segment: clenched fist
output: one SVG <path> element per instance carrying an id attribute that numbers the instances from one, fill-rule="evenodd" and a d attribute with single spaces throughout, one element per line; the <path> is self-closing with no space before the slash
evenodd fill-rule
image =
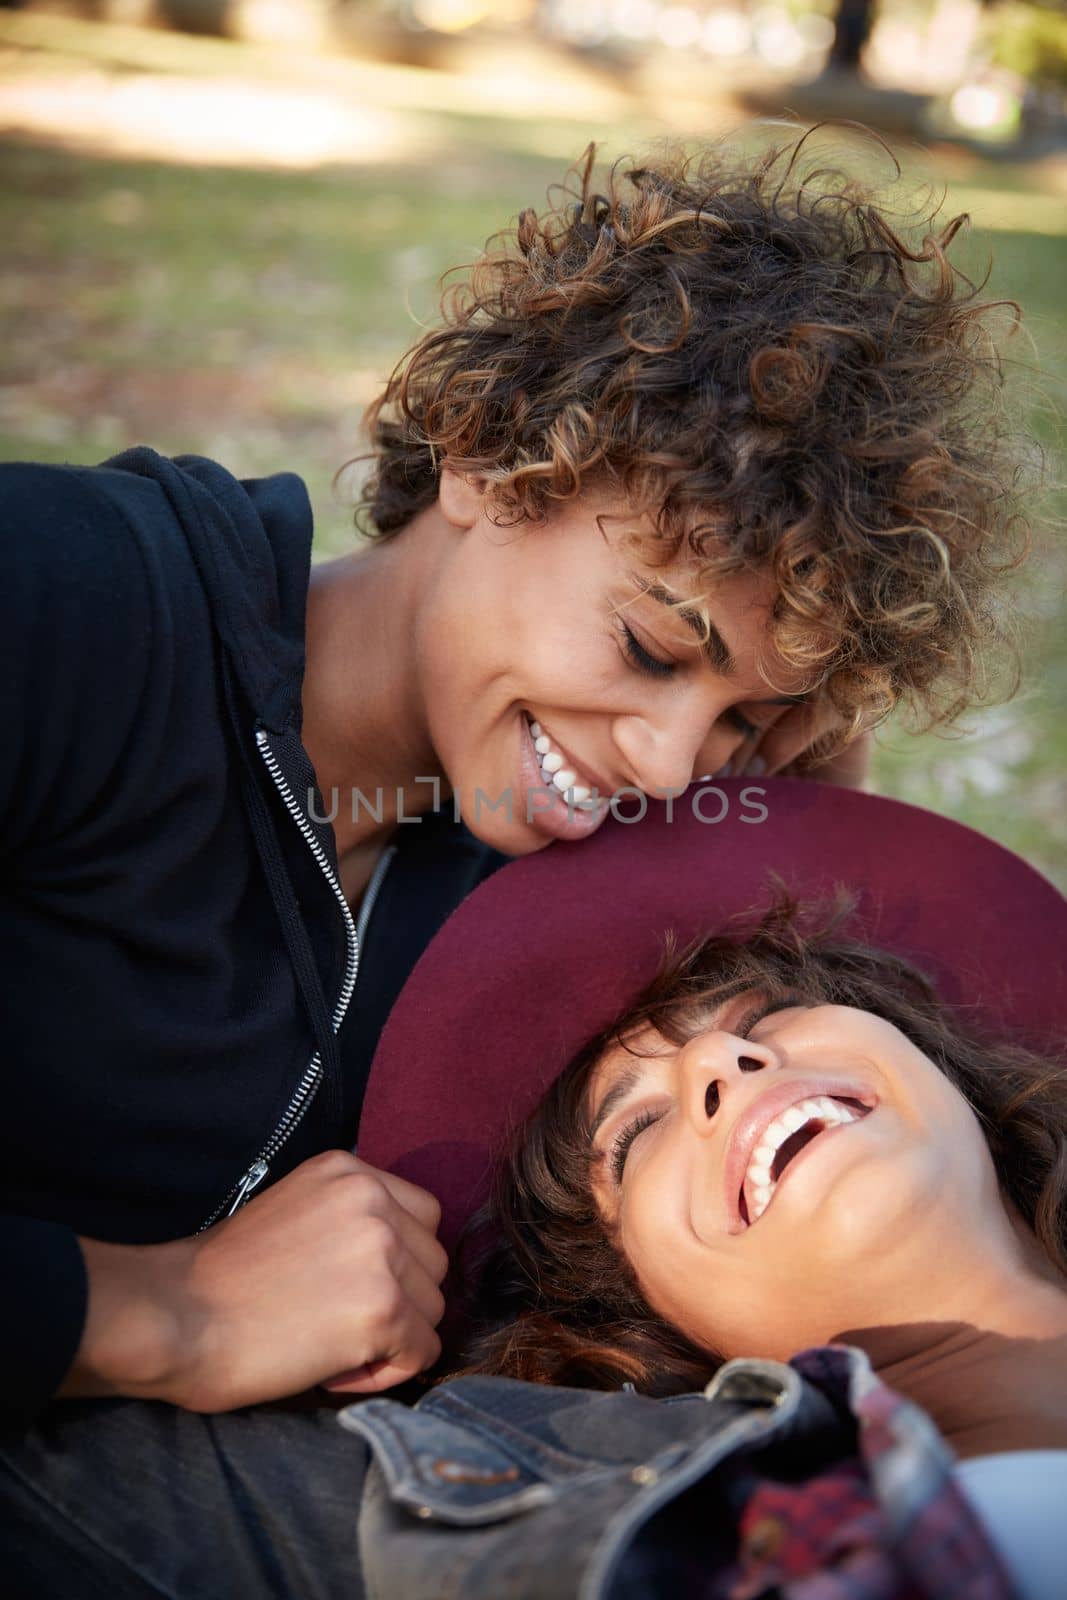
<path id="1" fill-rule="evenodd" d="M 359 1392 L 380 1392 L 432 1365 L 441 1348 L 435 1329 L 445 1310 L 441 1287 L 448 1259 L 436 1236 L 441 1210 L 432 1195 L 343 1151 L 331 1151 L 307 1161 L 235 1215 L 197 1236 L 162 1245 L 130 1247 L 82 1240 L 90 1281 L 89 1308 L 81 1346 L 61 1395 L 116 1394 L 164 1400 L 195 1411 L 222 1411 L 295 1394 L 315 1384 Z"/>

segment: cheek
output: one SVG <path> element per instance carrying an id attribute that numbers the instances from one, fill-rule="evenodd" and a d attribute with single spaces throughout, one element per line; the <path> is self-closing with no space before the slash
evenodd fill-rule
<path id="1" fill-rule="evenodd" d="M 625 1198 L 620 1216 L 619 1243 L 651 1308 L 669 1321 L 680 1326 L 699 1307 L 705 1286 L 715 1277 L 714 1251 L 695 1234 L 689 1222 L 686 1189 L 679 1176 L 679 1164 L 664 1151 L 664 1160 L 652 1157 L 640 1163 L 639 1171 L 627 1181 Z"/>
<path id="2" fill-rule="evenodd" d="M 992 1158 L 976 1114 L 964 1096 L 938 1068 L 916 1053 L 916 1058 L 906 1062 L 901 1074 L 904 1091 L 899 1113 L 905 1128 L 904 1140 L 909 1134 L 937 1171 L 939 1188 L 972 1195 L 995 1178 Z"/>
<path id="3" fill-rule="evenodd" d="M 780 1309 L 780 1300 L 774 1300 L 775 1285 L 739 1270 L 737 1262 L 677 1230 L 645 1227 L 624 1238 L 624 1250 L 646 1301 L 655 1314 L 712 1355 L 726 1357 L 760 1352 L 761 1332 Z"/>

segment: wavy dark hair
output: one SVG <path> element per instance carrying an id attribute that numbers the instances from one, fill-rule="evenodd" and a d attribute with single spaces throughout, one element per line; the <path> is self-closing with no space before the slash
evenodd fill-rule
<path id="1" fill-rule="evenodd" d="M 794 995 L 811 1004 L 840 1004 L 868 1010 L 890 1021 L 933 1061 L 965 1097 L 979 1120 L 1003 1187 L 1056 1269 L 1067 1274 L 1067 1077 L 1063 1063 L 1018 1044 L 984 1039 L 944 1005 L 927 979 L 906 961 L 844 937 L 848 908 L 842 898 L 831 908 L 799 908 L 783 896 L 746 937 L 712 936 L 679 953 L 669 950 L 662 970 L 638 1000 L 575 1057 L 516 1134 L 497 1167 L 492 1199 L 467 1232 L 460 1255 L 467 1288 L 466 1339 L 450 1366 L 551 1384 L 614 1389 L 627 1380 L 644 1393 L 659 1396 L 702 1388 L 721 1358 L 687 1339 L 649 1306 L 621 1249 L 600 1214 L 593 1196 L 588 1093 L 593 1069 L 609 1049 L 639 1050 L 638 1039 L 649 1027 L 679 1046 L 708 1025 L 718 1007 L 749 989 L 771 1000 Z"/>
<path id="2" fill-rule="evenodd" d="M 925 725 L 948 724 L 967 706 L 994 694 L 988 647 L 1006 643 L 999 579 L 1024 555 L 1030 537 L 1022 508 L 1033 457 L 1009 425 L 996 331 L 998 308 L 1019 319 L 1014 302 L 990 301 L 949 256 L 966 216 L 942 220 L 930 206 L 900 218 L 856 178 L 816 165 L 805 136 L 755 157 L 726 142 L 690 151 L 669 144 L 638 164 L 616 163 L 599 190 L 591 145 L 545 212 L 528 210 L 443 292 L 440 320 L 405 355 L 364 417 L 374 464 L 357 514 L 370 537 L 389 538 L 436 500 L 442 461 L 486 483 L 496 521 L 538 523 L 558 503 L 595 488 L 651 520 L 642 551 L 652 564 L 695 556 L 702 594 L 732 572 L 767 570 L 777 586 L 769 642 L 839 714 L 841 741 L 906 703 Z"/>

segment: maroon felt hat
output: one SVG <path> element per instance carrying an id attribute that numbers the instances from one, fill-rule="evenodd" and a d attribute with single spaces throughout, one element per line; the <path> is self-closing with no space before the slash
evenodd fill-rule
<path id="1" fill-rule="evenodd" d="M 860 894 L 856 930 L 873 944 L 909 957 L 934 979 L 945 999 L 989 1026 L 1042 1045 L 1063 1039 L 1067 1023 L 1067 900 L 1019 857 L 957 822 L 899 802 L 806 781 L 774 778 L 753 789 L 750 780 L 728 780 L 705 792 L 695 813 L 689 794 L 673 804 L 655 803 L 638 823 L 610 819 L 590 841 L 559 844 L 503 867 L 461 905 L 430 944 L 400 995 L 384 1030 L 372 1066 L 357 1148 L 364 1159 L 430 1189 L 442 1202 L 441 1239 L 450 1249 L 460 1226 L 484 1197 L 491 1153 L 504 1131 L 527 1112 L 579 1047 L 618 1013 L 655 973 L 667 928 L 686 942 L 770 901 L 772 872 L 805 899 L 844 885 Z"/>

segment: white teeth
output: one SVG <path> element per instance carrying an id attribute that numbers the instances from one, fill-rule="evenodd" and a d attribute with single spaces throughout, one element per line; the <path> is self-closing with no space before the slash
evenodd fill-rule
<path id="1" fill-rule="evenodd" d="M 856 1120 L 855 1114 L 847 1107 L 823 1095 L 817 1102 L 820 1109 L 820 1113 L 825 1119 L 840 1123 L 850 1122 Z"/>
<path id="2" fill-rule="evenodd" d="M 530 720 L 529 727 L 543 778 L 561 794 L 569 794 L 569 803 L 576 808 L 589 811 L 595 810 L 599 803 L 591 789 L 577 781 L 577 772 L 565 766 L 565 759 L 552 745 L 550 738 L 544 733 L 540 724 Z"/>
<path id="3" fill-rule="evenodd" d="M 750 1222 L 755 1221 L 766 1208 L 777 1186 L 771 1175 L 778 1151 L 788 1138 L 813 1120 L 830 1127 L 859 1121 L 859 1114 L 826 1094 L 802 1100 L 779 1114 L 765 1129 L 750 1158 L 745 1180 L 751 1192 Z"/>

